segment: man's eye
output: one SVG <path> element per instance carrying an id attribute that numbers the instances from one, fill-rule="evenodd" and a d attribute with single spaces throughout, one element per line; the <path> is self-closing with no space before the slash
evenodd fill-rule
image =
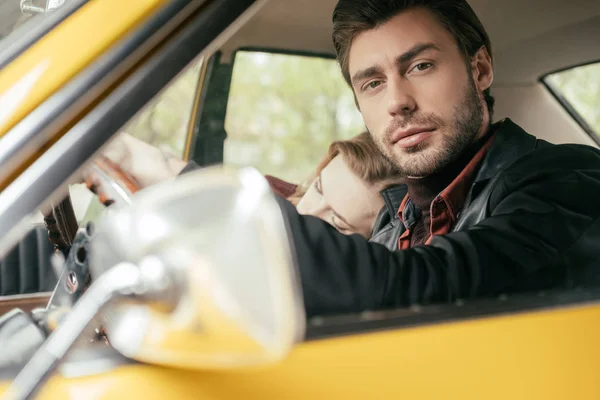
<path id="1" fill-rule="evenodd" d="M 424 71 L 432 67 L 433 64 L 429 62 L 424 62 L 416 65 L 413 69 L 413 71 L 417 71 L 419 72 Z"/>
<path id="2" fill-rule="evenodd" d="M 379 86 L 381 85 L 381 81 L 370 81 L 372 82 L 368 82 L 363 88 L 363 92 L 365 90 L 371 90 L 375 89 Z"/>

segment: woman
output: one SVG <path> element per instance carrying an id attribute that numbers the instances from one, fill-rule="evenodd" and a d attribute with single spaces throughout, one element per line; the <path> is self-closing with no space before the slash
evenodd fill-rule
<path id="1" fill-rule="evenodd" d="M 296 206 L 299 213 L 316 216 L 328 222 L 341 232 L 347 234 L 357 233 L 367 238 L 371 236 L 376 217 L 384 205 L 384 201 L 380 193 L 385 188 L 401 184 L 401 173 L 382 155 L 367 131 L 351 139 L 332 143 L 327 154 L 318 166 L 312 178 L 299 185 L 293 185 L 271 176 L 266 176 L 273 190 L 289 200 Z M 124 133 L 102 155 L 131 174 L 143 188 L 156 182 L 176 176 L 185 168 L 186 162 L 171 157 L 167 157 L 160 150 Z"/>
<path id="2" fill-rule="evenodd" d="M 327 154 L 318 166 L 313 178 L 306 183 L 298 185 L 295 192 L 287 198 L 296 206 L 299 213 L 318 217 L 328 222 L 344 234 L 359 234 L 366 238 L 370 238 L 377 215 L 384 205 L 384 201 L 380 193 L 383 189 L 402 183 L 402 175 L 381 153 L 367 131 L 349 140 L 332 142 Z"/>

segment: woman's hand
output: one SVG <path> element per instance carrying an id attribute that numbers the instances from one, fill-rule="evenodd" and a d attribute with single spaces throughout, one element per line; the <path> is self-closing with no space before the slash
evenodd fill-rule
<path id="1" fill-rule="evenodd" d="M 165 180 L 171 179 L 177 176 L 183 169 L 187 163 L 171 154 L 167 153 L 132 136 L 126 133 L 122 133 L 107 146 L 102 155 L 113 163 L 119 166 L 121 170 L 135 179 L 139 184 L 143 188 Z"/>

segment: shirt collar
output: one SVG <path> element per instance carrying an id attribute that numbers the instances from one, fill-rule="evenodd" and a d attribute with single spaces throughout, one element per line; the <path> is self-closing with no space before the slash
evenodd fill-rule
<path id="1" fill-rule="evenodd" d="M 469 189 L 475 179 L 475 175 L 481 163 L 495 139 L 497 133 L 493 133 L 485 142 L 480 149 L 459 174 L 436 198 L 441 198 L 446 204 L 452 216 L 455 218 L 462 208 Z M 412 203 L 406 194 L 397 211 L 397 215 L 403 222 L 406 228 L 410 227 L 421 214 L 415 211 L 416 207 Z"/>

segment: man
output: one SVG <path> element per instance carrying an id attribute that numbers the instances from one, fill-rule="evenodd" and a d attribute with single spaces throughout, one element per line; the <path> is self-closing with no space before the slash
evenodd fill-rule
<path id="1" fill-rule="evenodd" d="M 353 90 L 357 104 L 369 130 L 382 153 L 408 175 L 408 194 L 388 193 L 388 206 L 382 214 L 381 230 L 370 244 L 357 235 L 346 237 L 319 219 L 299 215 L 293 206 L 281 199 L 294 241 L 308 316 L 407 306 L 498 294 L 596 283 L 600 246 L 595 243 L 600 239 L 600 153 L 594 148 L 576 145 L 555 146 L 531 136 L 508 119 L 492 125 L 493 101 L 489 91 L 493 80 L 492 49 L 485 30 L 468 4 L 462 0 L 339 0 L 333 15 L 333 40 L 343 74 Z M 391 243 L 400 251 L 390 251 L 377 243 Z M 184 167 L 180 162 L 171 170 L 174 174 Z"/>

